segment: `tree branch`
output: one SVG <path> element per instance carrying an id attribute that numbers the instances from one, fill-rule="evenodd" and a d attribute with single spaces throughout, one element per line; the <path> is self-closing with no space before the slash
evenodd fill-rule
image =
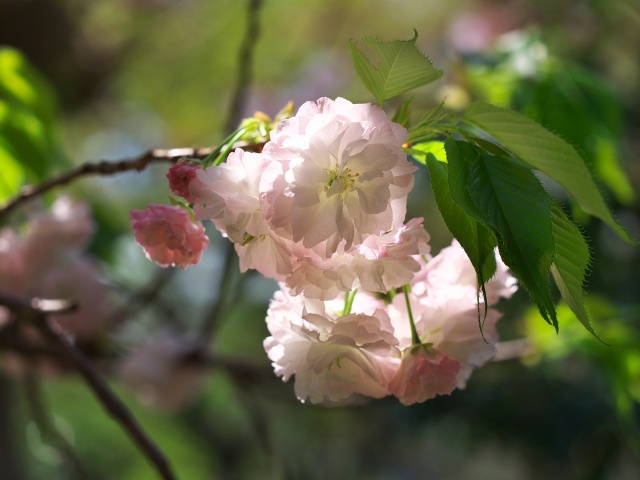
<path id="1" fill-rule="evenodd" d="M 20 321 L 28 321 L 40 329 L 45 337 L 60 345 L 92 390 L 94 394 L 108 413 L 118 422 L 153 465 L 164 480 L 176 480 L 167 459 L 155 444 L 147 435 L 124 403 L 115 395 L 84 354 L 69 340 L 64 332 L 54 323 L 48 321 L 47 315 L 53 313 L 60 313 L 69 311 L 75 307 L 72 303 L 61 300 L 48 300 L 23 297 L 0 292 L 0 304 L 15 312 Z"/>
<path id="2" fill-rule="evenodd" d="M 54 188 L 66 185 L 79 178 L 94 175 L 106 176 L 129 171 L 143 171 L 150 163 L 161 162 L 175 162 L 183 157 L 198 158 L 205 158 L 214 148 L 203 148 L 199 149 L 189 148 L 178 148 L 174 149 L 152 149 L 135 158 L 122 160 L 114 162 L 102 161 L 95 163 L 86 163 L 70 171 L 36 185 L 24 186 L 18 195 L 5 204 L 0 210 L 0 218 L 5 216 L 19 205 L 30 199 L 41 195 Z"/>

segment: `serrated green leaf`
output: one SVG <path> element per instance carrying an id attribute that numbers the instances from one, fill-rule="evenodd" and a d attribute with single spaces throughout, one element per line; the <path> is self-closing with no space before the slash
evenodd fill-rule
<path id="1" fill-rule="evenodd" d="M 465 251 L 476 271 L 479 286 L 481 286 L 494 275 L 496 268 L 494 250 L 497 244 L 496 239 L 492 231 L 476 221 L 457 205 L 450 193 L 448 181 L 448 166 L 436 158 L 433 154 L 429 153 L 426 160 L 430 175 L 431 183 L 437 204 L 447 227 Z"/>
<path id="2" fill-rule="evenodd" d="M 553 277 L 564 300 L 587 330 L 597 337 L 590 323 L 588 314 L 584 306 L 583 286 L 587 269 L 589 264 L 590 254 L 588 246 L 578 227 L 566 217 L 560 206 L 553 202 L 551 208 L 552 229 L 555 246 L 555 255 L 551 270 Z"/>
<path id="3" fill-rule="evenodd" d="M 528 164 L 544 173 L 564 187 L 580 204 L 584 210 L 604 221 L 622 238 L 632 244 L 636 243 L 628 234 L 613 218 L 589 170 L 580 156 L 572 146 L 537 123 L 525 116 L 511 110 L 497 107 L 479 101 L 468 108 L 464 117 L 465 121 L 483 131 Z"/>
<path id="4" fill-rule="evenodd" d="M 512 270 L 534 300 L 542 316 L 557 329 L 557 321 L 554 304 L 550 291 L 550 281 L 549 274 L 554 254 L 554 242 L 550 214 L 551 199 L 531 170 L 510 160 L 494 156 L 483 152 L 469 166 L 468 190 L 478 212 L 493 228 L 498 238 L 498 247 L 503 260 Z"/>
<path id="5" fill-rule="evenodd" d="M 429 84 L 442 76 L 442 71 L 433 67 L 431 62 L 419 49 L 416 44 L 418 36 L 416 31 L 414 37 L 409 40 L 397 40 L 385 42 L 372 38 L 366 38 L 356 42 L 350 39 L 349 48 L 357 74 L 369 91 L 373 94 L 380 104 L 385 100 L 401 94 L 415 88 Z"/>
<path id="6" fill-rule="evenodd" d="M 445 148 L 449 166 L 449 171 L 448 180 L 450 192 L 453 199 L 464 211 L 478 222 L 488 227 L 489 225 L 484 218 L 478 211 L 468 189 L 469 177 L 469 165 L 479 161 L 480 153 L 469 142 L 456 141 L 450 138 L 445 141 Z"/>

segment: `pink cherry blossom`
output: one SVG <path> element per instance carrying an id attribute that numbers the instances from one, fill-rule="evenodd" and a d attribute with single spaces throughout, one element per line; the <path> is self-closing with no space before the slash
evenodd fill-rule
<path id="1" fill-rule="evenodd" d="M 429 261 L 417 281 L 423 278 L 427 281 L 425 287 L 433 290 L 432 295 L 437 296 L 440 289 L 470 289 L 475 293 L 477 286 L 477 282 L 475 269 L 460 244 L 454 240 L 450 246 L 442 249 L 438 255 Z M 510 274 L 508 268 L 502 261 L 496 249 L 496 271 L 493 277 L 485 280 L 485 290 L 487 294 L 487 303 L 492 306 L 501 298 L 510 298 L 517 289 L 516 279 Z"/>
<path id="2" fill-rule="evenodd" d="M 380 399 L 389 394 L 387 385 L 396 370 L 399 356 L 397 341 L 393 335 L 389 317 L 381 308 L 370 313 L 350 313 L 345 315 L 331 310 L 323 301 L 305 299 L 301 296 L 291 296 L 285 286 L 275 294 L 267 315 L 267 325 L 272 335 L 263 343 L 276 373 L 286 381 L 295 374 L 295 393 L 300 400 L 315 403 L 331 403 L 342 402 L 357 394 Z"/>
<path id="3" fill-rule="evenodd" d="M 270 161 L 261 182 L 263 215 L 277 233 L 311 249 L 325 240 L 328 253 L 337 251 L 340 243 L 348 250 L 352 244 L 362 242 L 364 235 L 378 235 L 402 224 L 404 220 L 407 195 L 413 185 L 413 173 L 417 168 L 408 162 L 401 147 L 408 135 L 403 127 L 390 121 L 379 107 L 368 104 L 354 104 L 342 98 L 335 99 L 322 98 L 315 102 L 306 102 L 293 118 L 281 122 L 262 152 Z"/>
<path id="4" fill-rule="evenodd" d="M 456 377 L 460 369 L 460 362 L 448 356 L 441 351 L 432 349 L 424 345 L 411 346 L 404 352 L 400 367 L 389 384 L 389 391 L 398 398 L 401 403 L 405 405 L 420 403 L 439 395 L 449 395 L 456 387 Z"/>
<path id="5" fill-rule="evenodd" d="M 136 242 L 142 246 L 148 259 L 152 260 L 162 267 L 179 266 L 184 269 L 188 266 L 198 263 L 203 252 L 209 244 L 209 240 L 201 223 L 192 219 L 188 212 L 177 206 L 155 205 L 149 205 L 146 210 L 131 210 L 130 217 L 135 236 Z"/>
<path id="6" fill-rule="evenodd" d="M 228 156 L 226 163 L 219 166 L 210 167 L 197 173 L 198 179 L 197 187 L 192 189 L 196 202 L 194 209 L 197 219 L 211 219 L 218 229 L 233 242 L 240 259 L 240 267 L 243 272 L 252 267 L 266 276 L 278 280 L 284 280 L 292 271 L 294 256 L 291 251 L 293 243 L 275 234 L 264 218 L 260 206 L 259 181 L 269 161 L 258 154 L 237 149 Z"/>
<path id="7" fill-rule="evenodd" d="M 431 344 L 437 349 L 461 363 L 457 378 L 458 388 L 463 388 L 473 369 L 483 365 L 495 355 L 495 345 L 498 340 L 496 324 L 501 314 L 493 308 L 488 308 L 486 318 L 484 314 L 484 304 L 480 308 L 482 332 L 478 323 L 478 299 L 475 272 L 471 263 L 458 243 L 454 242 L 451 246 L 444 249 L 437 255 L 425 262 L 422 258 L 418 259 L 422 269 L 413 277 L 409 296 L 417 330 L 422 342 Z M 389 306 L 389 312 L 401 350 L 412 345 L 411 333 L 405 300 L 398 294 Z M 492 307 L 499 298 L 511 296 L 516 289 L 515 279 L 497 256 L 498 269 L 496 275 L 487 283 L 488 307 Z"/>
<path id="8" fill-rule="evenodd" d="M 170 187 L 173 193 L 184 198 L 189 202 L 194 202 L 195 200 L 190 190 L 190 185 L 196 180 L 198 171 L 202 170 L 202 166 L 197 164 L 186 162 L 188 161 L 179 161 L 171 166 L 167 174 Z"/>

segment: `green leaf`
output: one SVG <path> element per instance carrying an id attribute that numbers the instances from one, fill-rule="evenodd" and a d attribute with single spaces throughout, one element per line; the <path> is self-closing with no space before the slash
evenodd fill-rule
<path id="1" fill-rule="evenodd" d="M 366 87 L 376 98 L 381 105 L 385 100 L 401 94 L 412 89 L 429 84 L 442 76 L 442 71 L 433 67 L 432 63 L 419 49 L 416 44 L 418 36 L 417 31 L 411 40 L 397 40 L 386 42 L 372 38 L 366 38 L 356 42 L 350 39 L 349 48 L 356 72 Z"/>
<path id="2" fill-rule="evenodd" d="M 440 141 L 430 141 L 416 144 L 411 146 L 409 152 L 416 160 L 424 165 L 427 165 L 427 155 L 432 154 L 438 161 L 447 162 L 446 152 L 444 146 L 444 142 Z"/>
<path id="3" fill-rule="evenodd" d="M 445 141 L 446 153 L 449 165 L 449 171 L 448 180 L 450 193 L 454 201 L 469 215 L 477 221 L 489 227 L 485 219 L 478 211 L 472 198 L 468 188 L 469 178 L 469 166 L 475 162 L 479 161 L 480 153 L 469 142 L 456 141 L 450 138 Z"/>
<path id="4" fill-rule="evenodd" d="M 65 159 L 62 152 L 56 116 L 55 99 L 48 84 L 17 50 L 9 48 L 0 48 L 0 171 L 0 199 L 3 200 L 16 194 L 23 183 L 39 181 L 47 177 Z"/>
<path id="5" fill-rule="evenodd" d="M 0 203 L 18 193 L 24 179 L 24 171 L 19 162 L 15 159 L 13 154 L 1 137 L 0 138 L 0 165 L 2 166 L 0 169 Z"/>
<path id="6" fill-rule="evenodd" d="M 426 160 L 437 205 L 448 228 L 453 235 L 457 239 L 472 263 L 476 272 L 479 286 L 481 286 L 495 274 L 496 266 L 494 251 L 497 241 L 492 231 L 469 216 L 453 199 L 449 190 L 448 177 L 448 166 L 437 159 L 433 154 L 429 153 Z"/>
<path id="7" fill-rule="evenodd" d="M 584 306 L 583 285 L 585 281 L 585 275 L 589 264 L 590 254 L 588 246 L 578 227 L 566 217 L 560 206 L 553 202 L 551 208 L 552 229 L 555 246 L 555 256 L 551 271 L 562 297 L 578 319 L 588 331 L 597 337 L 590 323 L 588 315 Z"/>
<path id="8" fill-rule="evenodd" d="M 557 321 L 554 304 L 551 296 L 549 273 L 554 255 L 554 242 L 550 214 L 550 198 L 532 171 L 512 161 L 483 152 L 469 166 L 468 190 L 479 214 L 489 223 L 496 233 L 501 256 L 506 265 L 508 265 L 531 295 L 543 317 L 557 329 Z"/>
<path id="9" fill-rule="evenodd" d="M 599 218 L 609 225 L 619 236 L 632 244 L 637 244 L 613 218 L 589 170 L 581 157 L 571 145 L 527 117 L 513 111 L 478 102 L 472 105 L 466 112 L 464 118 L 468 123 L 480 129 L 534 168 L 544 173 L 564 187 L 575 197 L 585 211 Z"/>
<path id="10" fill-rule="evenodd" d="M 43 123 L 51 123 L 55 121 L 56 115 L 56 104 L 52 89 L 45 79 L 31 66 L 20 52 L 12 48 L 0 48 L 0 99 L 34 113 Z"/>

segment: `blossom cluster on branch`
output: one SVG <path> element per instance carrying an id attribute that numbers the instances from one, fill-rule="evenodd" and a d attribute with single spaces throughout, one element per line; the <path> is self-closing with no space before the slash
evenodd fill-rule
<path id="1" fill-rule="evenodd" d="M 242 270 L 253 269 L 279 282 L 281 288 L 274 296 L 266 318 L 270 334 L 264 345 L 276 371 L 285 381 L 295 375 L 295 392 L 302 401 L 337 403 L 356 395 L 378 398 L 393 394 L 407 406 L 463 387 L 473 368 L 491 359 L 497 339 L 495 324 L 500 314 L 491 307 L 502 297 L 509 297 L 516 289 L 515 281 L 499 258 L 496 276 L 479 293 L 475 270 L 457 242 L 433 258 L 421 218 L 405 221 L 407 196 L 413 187 L 415 167 L 402 150 L 408 136 L 405 128 L 389 120 L 383 110 L 371 104 L 354 104 L 344 99 L 321 99 L 303 104 L 294 117 L 280 122 L 260 154 L 237 149 L 229 154 L 225 163 L 208 167 L 181 161 L 170 169 L 168 176 L 173 192 L 185 199 L 184 204 L 171 207 L 151 206 L 146 212 L 132 212 L 133 229 L 148 257 L 163 266 L 196 264 L 209 240 L 204 241 L 201 221 L 209 220 L 234 243 Z"/>

